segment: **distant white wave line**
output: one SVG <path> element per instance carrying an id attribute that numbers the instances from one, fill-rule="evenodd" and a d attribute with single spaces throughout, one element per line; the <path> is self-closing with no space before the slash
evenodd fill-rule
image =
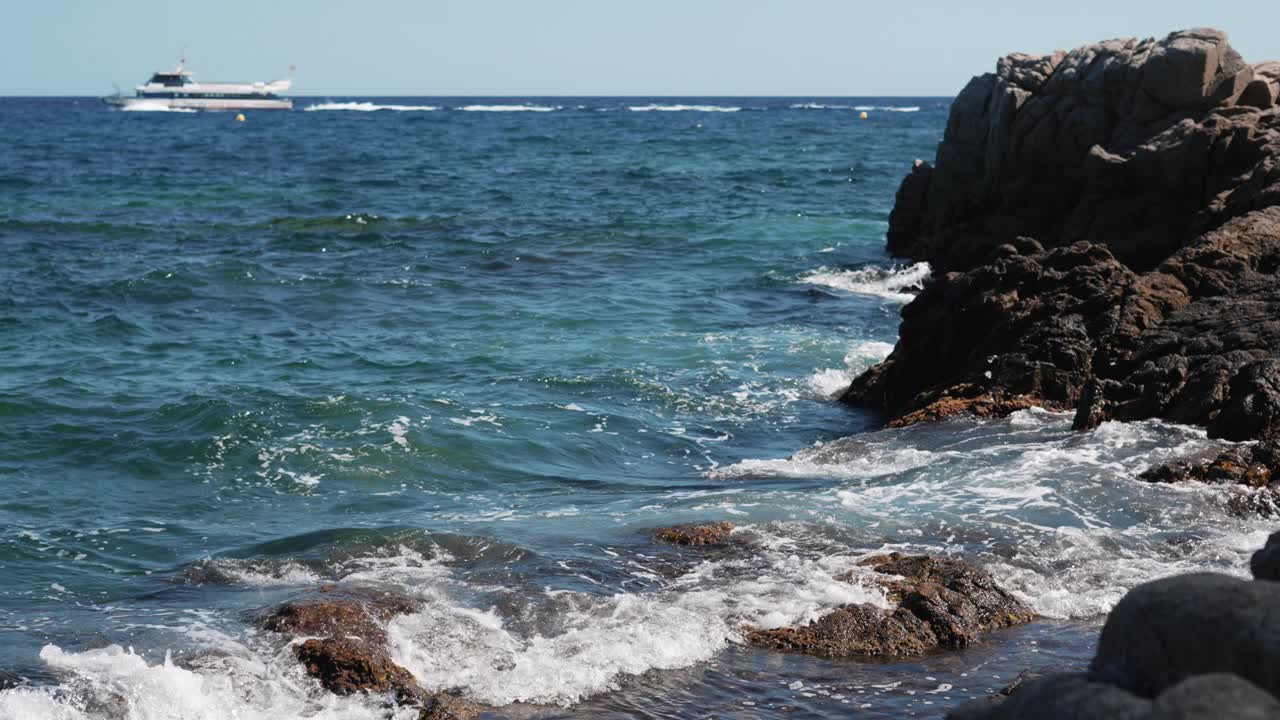
<path id="1" fill-rule="evenodd" d="M 377 104 L 370 102 L 328 102 L 311 105 L 303 109 L 307 111 L 355 111 L 359 112 L 390 111 L 435 111 L 441 108 L 434 106 L 405 105 L 389 104 Z"/>
<path id="2" fill-rule="evenodd" d="M 629 106 L 628 109 L 634 112 L 647 112 L 651 111 L 666 112 L 690 111 L 701 112 L 737 112 L 742 110 L 742 107 L 730 106 L 704 105 L 688 105 L 678 104 L 672 105 L 652 104 L 637 106 Z"/>
<path id="3" fill-rule="evenodd" d="M 850 270 L 840 270 L 822 267 L 800 277 L 798 282 L 824 286 L 848 292 L 878 296 L 902 302 L 908 302 L 915 296 L 908 290 L 920 290 L 932 272 L 928 263 L 921 262 L 905 267 L 893 267 L 889 268 L 873 267 Z"/>
<path id="4" fill-rule="evenodd" d="M 815 103 L 797 103 L 790 105 L 790 109 L 836 110 L 874 111 L 895 112 L 903 112 L 907 113 L 920 111 L 922 107 L 916 106 L 881 106 L 859 105 L 850 105 Z"/>
<path id="5" fill-rule="evenodd" d="M 458 110 L 469 112 L 552 112 L 562 108 L 558 106 L 518 105 L 486 105 L 477 104 L 459 107 Z"/>

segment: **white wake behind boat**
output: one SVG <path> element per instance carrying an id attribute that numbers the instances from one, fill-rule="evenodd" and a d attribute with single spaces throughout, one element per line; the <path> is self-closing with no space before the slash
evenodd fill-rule
<path id="1" fill-rule="evenodd" d="M 157 71 L 145 84 L 136 87 L 134 97 L 125 96 L 118 91 L 113 95 L 102 98 L 105 103 L 125 109 L 190 110 L 261 110 L 272 109 L 287 110 L 292 108 L 292 100 L 279 95 L 291 88 L 292 78 L 270 82 L 234 83 L 220 82 L 204 83 L 194 80 L 192 72 L 184 69 L 185 57 L 173 71 Z"/>

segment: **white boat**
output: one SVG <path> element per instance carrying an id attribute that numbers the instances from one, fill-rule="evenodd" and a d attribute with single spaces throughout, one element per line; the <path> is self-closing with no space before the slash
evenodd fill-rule
<path id="1" fill-rule="evenodd" d="M 291 88 L 292 78 L 270 82 L 237 83 L 217 82 L 211 83 L 194 81 L 193 73 L 184 69 L 185 57 L 173 71 L 156 71 L 148 82 L 135 88 L 135 95 L 129 98 L 118 91 L 113 95 L 102 98 L 105 103 L 125 109 L 149 110 L 263 110 L 272 109 L 287 110 L 292 108 L 292 100 L 279 95 Z"/>

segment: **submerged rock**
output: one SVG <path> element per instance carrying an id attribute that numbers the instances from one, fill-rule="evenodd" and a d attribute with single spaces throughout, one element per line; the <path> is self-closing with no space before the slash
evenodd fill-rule
<path id="1" fill-rule="evenodd" d="M 1033 405 L 1075 412 L 1078 430 L 1110 420 L 1157 418 L 1206 426 L 1212 436 L 1243 441 L 1280 432 L 1280 110 L 1275 105 L 1280 63 L 1245 64 L 1219 31 L 1195 28 L 1155 40 L 1111 40 L 1045 56 L 1011 55 L 998 62 L 996 72 L 974 78 L 955 100 L 935 164 L 917 163 L 901 186 L 890 222 L 889 252 L 932 264 L 935 273 L 922 292 L 904 308 L 899 340 L 891 356 L 856 379 L 841 400 L 882 412 L 892 426 L 937 420 L 961 413 L 995 417 Z"/>
<path id="2" fill-rule="evenodd" d="M 865 604 L 843 606 L 802 627 L 748 631 L 749 642 L 774 649 L 830 657 L 892 657 L 917 655 L 936 647 L 961 648 L 972 644 L 989 631 L 1028 622 L 1034 617 L 1031 609 L 998 586 L 988 573 L 958 560 L 892 553 L 869 558 L 860 563 L 885 576 L 880 582 L 890 600 L 899 604 L 893 611 Z"/>

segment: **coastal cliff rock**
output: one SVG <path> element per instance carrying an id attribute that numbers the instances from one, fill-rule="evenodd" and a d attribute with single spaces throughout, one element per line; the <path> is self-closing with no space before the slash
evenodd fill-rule
<path id="1" fill-rule="evenodd" d="M 1033 614 L 1030 609 L 997 585 L 988 573 L 958 560 L 891 554 L 871 557 L 860 563 L 885 576 L 880 582 L 888 598 L 899 605 L 892 611 L 866 604 L 842 606 L 803 627 L 749 630 L 748 642 L 781 651 L 805 653 L 825 657 L 897 657 L 918 655 L 936 647 L 963 648 L 979 640 L 986 632 L 1031 621 Z"/>
<path id="2" fill-rule="evenodd" d="M 385 623 L 396 616 L 417 610 L 421 606 L 417 600 L 392 593 L 362 588 L 341 588 L 326 586 L 299 599 L 283 603 L 260 616 L 258 624 L 261 629 L 305 640 L 293 647 L 294 654 L 309 675 L 315 678 L 327 691 L 340 695 L 363 693 L 389 693 L 398 705 L 416 708 L 418 720 L 470 720 L 482 712 L 482 707 L 445 693 L 432 693 L 421 688 L 412 674 L 393 660 L 386 649 Z"/>
<path id="3" fill-rule="evenodd" d="M 1223 717 L 1227 707 L 1231 718 L 1280 718 L 1280 584 L 1276 550 L 1280 547 L 1280 533 L 1275 533 L 1253 559 L 1254 581 L 1204 572 L 1152 581 L 1133 589 L 1113 608 L 1101 633 L 1095 657 L 1086 672 L 1050 674 L 1025 682 L 1007 697 L 1002 695 L 962 705 L 948 716 L 954 720 L 999 720 L 1018 718 L 1062 718 L 1207 719 Z"/>
<path id="4" fill-rule="evenodd" d="M 1113 40 L 1043 56 L 1015 54 L 998 61 L 996 72 L 974 78 L 955 100 L 935 164 L 917 163 L 899 189 L 887 239 L 890 253 L 931 263 L 935 273 L 922 292 L 904 308 L 899 342 L 890 356 L 855 380 L 841 400 L 881 412 L 892 426 L 940 419 L 960 413 L 997 417 L 1032 405 L 1075 412 L 1078 430 L 1106 421 L 1157 418 L 1206 426 L 1212 436 L 1236 440 L 1260 438 L 1280 430 L 1280 221 L 1280 62 L 1248 66 L 1215 29 L 1177 32 L 1159 40 Z"/>

